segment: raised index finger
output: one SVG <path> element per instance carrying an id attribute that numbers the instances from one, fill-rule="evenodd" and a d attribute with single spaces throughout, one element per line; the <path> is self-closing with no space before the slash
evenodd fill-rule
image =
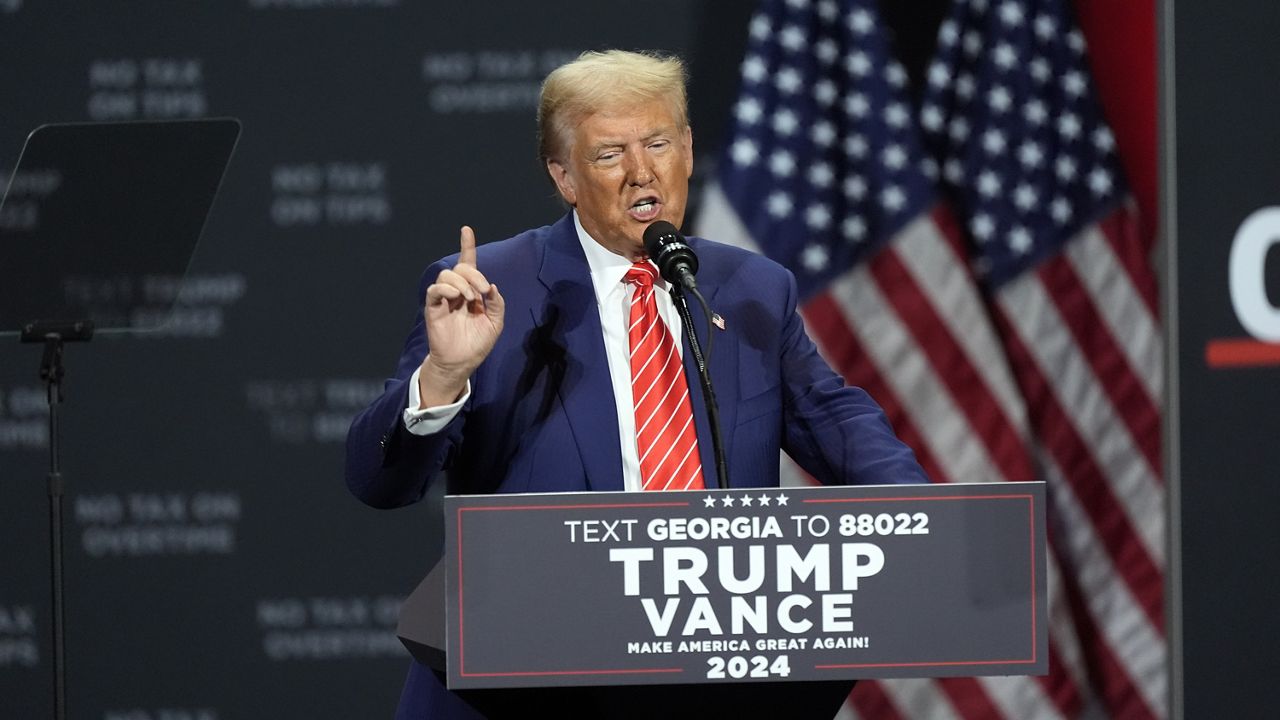
<path id="1" fill-rule="evenodd" d="M 459 262 L 469 264 L 474 266 L 476 261 L 476 242 L 474 232 L 470 226 L 462 226 L 460 236 L 460 249 Z"/>

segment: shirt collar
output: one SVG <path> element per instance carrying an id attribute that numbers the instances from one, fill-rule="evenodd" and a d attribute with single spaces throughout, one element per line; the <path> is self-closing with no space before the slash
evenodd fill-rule
<path id="1" fill-rule="evenodd" d="M 575 208 L 573 212 L 574 227 L 588 263 L 598 304 L 602 303 L 613 293 L 624 289 L 623 278 L 632 265 L 632 261 L 607 249 L 593 238 L 584 228 Z M 663 290 L 667 289 L 665 281 L 659 276 L 655 281 L 655 286 Z"/>

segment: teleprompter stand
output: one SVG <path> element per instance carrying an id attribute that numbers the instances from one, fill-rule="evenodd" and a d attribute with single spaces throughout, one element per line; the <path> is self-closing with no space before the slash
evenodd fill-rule
<path id="1" fill-rule="evenodd" d="M 0 308 L 0 336 L 17 335 L 21 343 L 43 344 L 39 376 L 46 387 L 49 416 L 49 469 L 48 474 L 53 686 L 53 718 L 66 718 L 66 678 L 63 519 L 64 480 L 60 468 L 59 406 L 63 400 L 65 343 L 87 342 L 97 335 L 127 336 L 161 329 L 175 298 L 158 303 L 135 290 L 147 276 L 184 277 L 239 134 L 239 122 L 231 118 L 188 121 L 43 125 L 31 133 L 16 166 L 10 189 L 0 201 L 0 286 L 6 289 Z"/>

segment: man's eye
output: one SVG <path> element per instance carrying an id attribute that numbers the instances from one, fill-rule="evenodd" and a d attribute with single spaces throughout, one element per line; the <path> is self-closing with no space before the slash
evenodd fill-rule
<path id="1" fill-rule="evenodd" d="M 659 150 L 664 149 L 670 145 L 669 141 L 662 140 L 651 143 L 649 147 L 652 149 Z"/>
<path id="2" fill-rule="evenodd" d="M 615 161 L 620 155 L 620 153 L 614 152 L 606 152 L 608 153 L 603 153 L 597 156 L 596 161 L 599 162 L 608 162 Z"/>

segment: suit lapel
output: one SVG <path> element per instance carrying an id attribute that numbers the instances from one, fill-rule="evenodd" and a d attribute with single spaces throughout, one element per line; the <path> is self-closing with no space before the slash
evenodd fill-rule
<path id="1" fill-rule="evenodd" d="M 544 250 L 538 277 L 547 290 L 547 301 L 544 306 L 531 308 L 535 324 L 547 333 L 552 342 L 563 349 L 566 360 L 565 372 L 557 390 L 578 449 L 589 486 L 594 490 L 622 491 L 623 487 L 621 455 L 615 406 L 599 315 L 589 268 L 578 239 L 571 215 L 567 215 L 553 226 Z"/>

